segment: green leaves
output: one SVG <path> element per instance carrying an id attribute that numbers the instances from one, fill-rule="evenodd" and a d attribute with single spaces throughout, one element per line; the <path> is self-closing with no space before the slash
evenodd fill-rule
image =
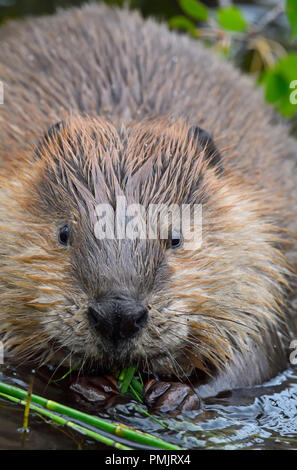
<path id="1" fill-rule="evenodd" d="M 220 26 L 230 31 L 239 32 L 244 32 L 247 28 L 247 24 L 240 10 L 234 6 L 223 8 L 217 8 L 217 20 Z M 208 21 L 209 15 L 207 7 L 197 0 L 179 0 L 180 6 L 184 13 L 194 20 L 204 22 Z M 184 16 L 174 16 L 169 22 L 170 26 L 189 31 L 193 35 L 197 35 L 196 27 L 192 20 Z"/>
<path id="2" fill-rule="evenodd" d="M 208 11 L 207 7 L 197 0 L 179 0 L 179 3 L 182 10 L 188 15 L 195 20 L 200 21 L 207 21 L 208 19 Z"/>
<path id="3" fill-rule="evenodd" d="M 265 86 L 265 96 L 267 101 L 274 104 L 279 111 L 285 116 L 291 117 L 296 112 L 297 108 L 293 98 L 296 96 L 296 88 L 293 84 L 297 78 L 297 54 L 291 53 L 282 58 L 273 69 L 267 71 L 262 79 Z"/>
<path id="4" fill-rule="evenodd" d="M 221 8 L 209 9 L 197 0 L 179 0 L 179 4 L 185 15 L 175 16 L 169 20 L 169 25 L 173 28 L 184 30 L 196 38 L 205 38 L 211 43 L 215 43 L 217 50 L 235 51 L 232 40 L 241 41 L 245 46 L 239 50 L 247 56 L 247 51 L 252 51 L 253 67 L 258 53 L 263 63 L 256 71 L 260 77 L 259 81 L 265 88 L 266 100 L 270 103 L 283 115 L 289 117 L 297 113 L 297 107 L 296 103 L 297 97 L 297 54 L 289 53 L 285 57 L 277 59 L 283 55 L 283 50 L 279 53 L 280 47 L 275 41 L 275 54 L 270 41 L 258 37 L 256 42 L 248 33 L 253 31 L 252 27 L 246 19 L 240 9 L 235 6 Z M 297 37 L 297 0 L 286 0 L 286 13 L 291 27 L 292 37 Z M 215 17 L 218 25 L 224 30 L 220 36 L 216 35 L 216 29 L 212 30 L 214 22 L 208 22 L 210 16 Z M 283 12 L 276 7 L 277 15 L 284 14 L 284 7 Z M 207 23 L 201 25 L 197 26 L 197 22 Z M 278 60 L 274 67 L 275 60 Z"/>
<path id="5" fill-rule="evenodd" d="M 217 11 L 217 20 L 220 25 L 224 28 L 231 31 L 238 32 L 242 32 L 246 30 L 247 26 L 246 22 L 240 10 L 234 6 L 230 6 L 232 7 L 220 8 Z"/>
<path id="6" fill-rule="evenodd" d="M 179 0 L 179 4 L 183 12 L 188 16 L 179 15 L 172 17 L 169 21 L 169 25 L 171 28 L 175 28 L 189 32 L 192 36 L 197 37 L 197 26 L 193 20 L 204 22 L 208 21 L 208 11 L 207 7 L 197 0 Z"/>
<path id="7" fill-rule="evenodd" d="M 169 25 L 171 28 L 175 28 L 189 32 L 192 36 L 197 36 L 197 30 L 196 26 L 191 20 L 184 16 L 180 15 L 181 16 L 176 16 L 172 17 L 169 21 Z"/>
<path id="8" fill-rule="evenodd" d="M 297 1 L 295 0 L 287 0 L 286 5 L 286 12 L 291 28 L 293 38 L 297 36 Z"/>

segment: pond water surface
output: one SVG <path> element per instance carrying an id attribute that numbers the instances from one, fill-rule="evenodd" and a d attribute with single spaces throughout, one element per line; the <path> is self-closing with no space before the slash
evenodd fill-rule
<path id="1" fill-rule="evenodd" d="M 125 401 L 96 413 L 100 417 L 114 422 L 118 422 L 155 435 L 187 449 L 286 449 L 297 450 L 297 369 L 292 368 L 282 373 L 262 386 L 226 392 L 216 397 L 205 400 L 200 411 L 193 417 L 178 416 L 174 418 L 162 414 L 161 419 L 168 426 L 165 428 L 151 418 L 145 416 L 134 406 L 138 404 L 133 401 Z M 30 432 L 25 435 L 21 432 L 24 411 L 22 407 L 0 399 L 0 449 L 104 449 L 102 445 L 61 427 L 48 423 L 42 418 L 31 412 L 29 422 Z M 35 393 L 67 405 L 79 408 L 63 385 L 49 385 L 44 374 L 35 378 L 34 389 Z M 17 371 L 10 367 L 1 367 L 0 380 L 27 389 L 29 371 Z"/>

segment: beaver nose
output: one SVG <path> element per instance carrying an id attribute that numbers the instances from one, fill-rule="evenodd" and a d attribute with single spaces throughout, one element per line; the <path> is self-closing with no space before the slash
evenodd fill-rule
<path id="1" fill-rule="evenodd" d="M 117 300 L 111 299 L 113 300 L 95 301 L 90 304 L 87 312 L 89 321 L 92 327 L 95 329 L 96 333 L 115 343 L 121 340 L 129 339 L 136 335 L 140 331 L 147 321 L 148 317 L 148 309 L 143 302 Z"/>

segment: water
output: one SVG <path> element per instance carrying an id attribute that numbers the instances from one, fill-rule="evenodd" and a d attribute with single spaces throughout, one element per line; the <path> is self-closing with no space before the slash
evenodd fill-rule
<path id="1" fill-rule="evenodd" d="M 161 417 L 168 427 L 164 429 L 161 425 L 136 410 L 133 402 L 118 404 L 102 411 L 99 415 L 103 418 L 122 423 L 159 436 L 183 447 L 194 449 L 297 449 L 297 368 L 287 370 L 263 386 L 223 393 L 217 397 L 205 400 L 203 407 L 192 419 L 181 417 L 177 418 Z M 23 423 L 23 407 L 0 399 L 0 449 L 103 449 L 102 445 L 64 428 L 49 424 L 42 418 L 33 413 L 30 414 L 30 432 L 25 435 L 19 431 Z M 80 5 L 81 0 L 56 0 L 40 2 L 40 0 L 0 0 L 0 22 L 12 17 L 17 17 L 34 14 L 52 13 L 57 6 Z M 63 385 L 48 384 L 48 379 L 43 375 L 37 375 L 34 385 L 34 392 L 51 399 L 73 406 L 77 406 Z M 141 6 L 144 14 L 154 13 L 164 17 L 168 17 L 178 13 L 178 2 L 170 0 L 160 2 L 141 0 Z M 259 1 L 239 1 L 249 20 L 255 21 L 280 0 L 263 0 Z M 0 368 L 0 380 L 11 383 L 26 389 L 28 385 L 29 370 L 17 371 L 9 366 Z M 280 38 L 286 38 L 287 25 L 280 19 L 279 28 L 272 31 Z M 208 5 L 215 6 L 215 1 L 208 1 Z"/>
<path id="2" fill-rule="evenodd" d="M 168 426 L 169 430 L 164 429 L 150 419 L 146 420 L 144 429 L 142 424 L 143 418 L 138 415 L 138 423 L 140 428 L 149 432 L 156 433 L 166 439 L 188 448 L 197 449 L 205 448 L 212 449 L 297 449 L 297 370 L 288 370 L 263 386 L 223 393 L 219 396 L 205 400 L 203 408 L 194 419 L 188 419 L 184 417 L 177 419 L 161 417 Z M 120 410 L 120 416 L 114 416 L 127 424 L 133 425 L 134 417 L 127 416 L 124 409 Z"/>
<path id="3" fill-rule="evenodd" d="M 289 369 L 262 386 L 222 393 L 216 397 L 205 400 L 201 409 L 193 418 L 182 416 L 174 418 L 164 415 L 160 418 L 169 427 L 165 428 L 152 419 L 143 415 L 135 406 L 136 402 L 126 400 L 96 413 L 102 418 L 121 423 L 158 436 L 168 441 L 189 449 L 286 449 L 297 450 L 297 369 Z M 31 413 L 29 421 L 30 432 L 24 436 L 20 431 L 23 423 L 23 407 L 0 400 L 0 448 L 13 450 L 22 449 L 104 449 L 103 445 L 61 427 L 49 424 L 35 413 Z M 48 385 L 48 377 L 44 373 L 36 377 L 34 385 L 35 393 L 71 406 L 79 408 L 70 395 L 66 386 L 54 384 Z M 29 371 L 17 371 L 11 367 L 1 367 L 0 380 L 10 383 L 25 389 L 28 388 L 28 379 Z"/>

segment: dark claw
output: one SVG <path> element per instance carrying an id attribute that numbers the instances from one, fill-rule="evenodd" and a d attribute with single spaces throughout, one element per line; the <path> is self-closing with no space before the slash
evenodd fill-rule
<path id="1" fill-rule="evenodd" d="M 146 384 L 145 391 L 145 400 L 148 407 L 154 412 L 169 413 L 167 414 L 174 415 L 181 414 L 195 411 L 200 409 L 200 400 L 196 393 L 192 389 L 191 387 L 186 384 L 175 382 L 164 382 L 152 380 Z"/>

